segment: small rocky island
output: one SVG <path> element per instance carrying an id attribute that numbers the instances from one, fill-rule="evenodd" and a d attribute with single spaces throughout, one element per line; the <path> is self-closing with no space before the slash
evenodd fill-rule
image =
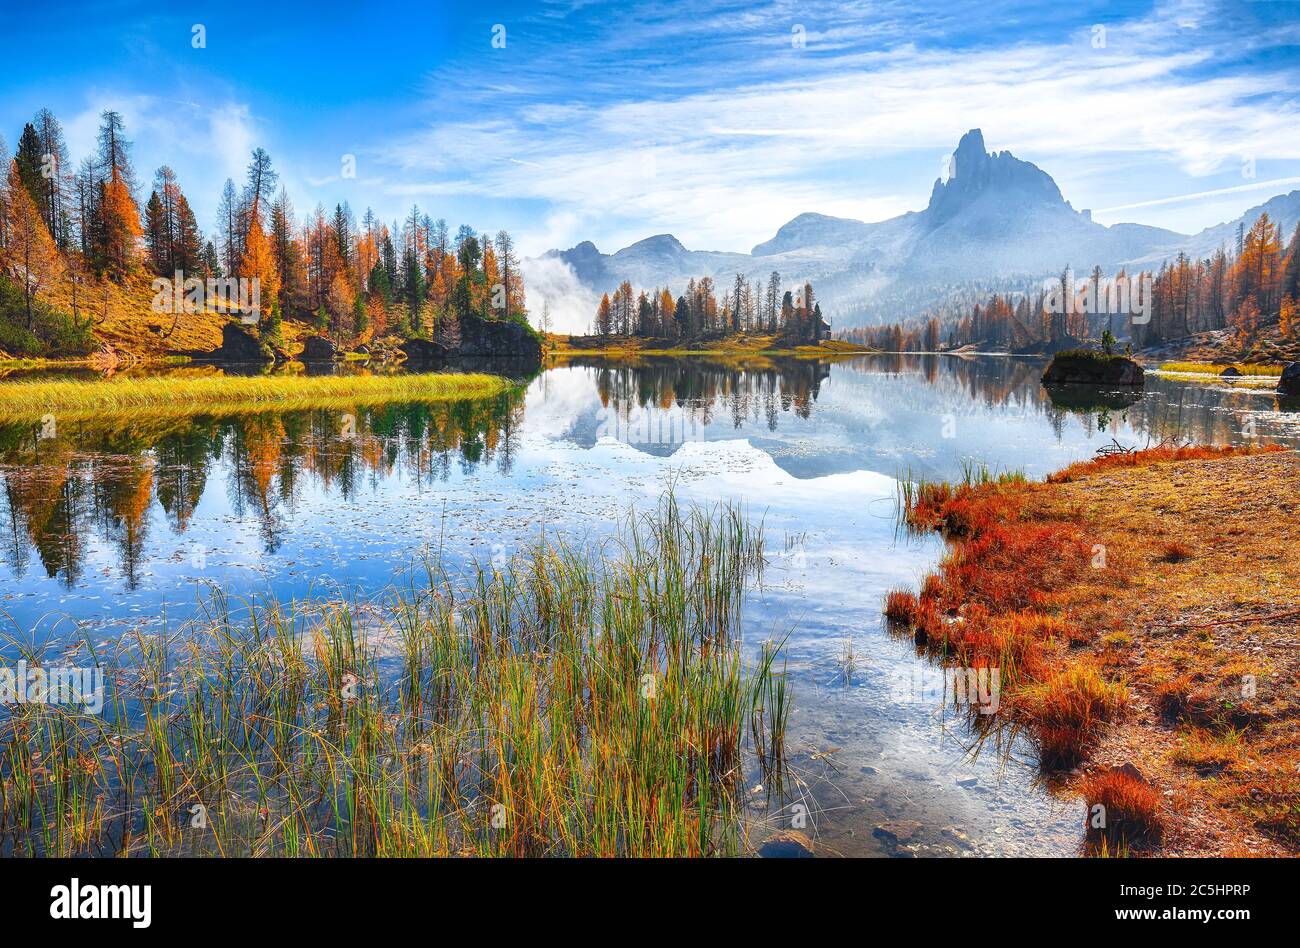
<path id="1" fill-rule="evenodd" d="M 1130 387 L 1141 387 L 1144 383 L 1144 371 L 1141 365 L 1125 356 L 1084 349 L 1075 349 L 1056 353 L 1041 379 L 1046 385 L 1106 385 Z"/>
<path id="2" fill-rule="evenodd" d="M 1300 397 L 1300 361 L 1290 363 L 1284 368 L 1277 387 L 1277 392 L 1284 396 Z"/>

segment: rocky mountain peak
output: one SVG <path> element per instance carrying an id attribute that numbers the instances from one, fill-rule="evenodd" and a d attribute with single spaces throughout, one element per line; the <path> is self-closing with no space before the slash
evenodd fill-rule
<path id="1" fill-rule="evenodd" d="M 1033 164 L 1016 158 L 1008 151 L 992 153 L 987 152 L 981 130 L 977 128 L 965 132 L 954 151 L 948 180 L 936 179 L 926 213 L 934 224 L 942 223 L 990 192 L 997 192 L 999 198 L 1020 204 L 1033 203 L 1061 205 L 1065 203 L 1059 189 L 1051 177 Z"/>
<path id="2" fill-rule="evenodd" d="M 638 241 L 618 253 L 625 253 L 631 251 L 636 251 L 640 253 L 647 253 L 667 255 L 676 255 L 688 252 L 684 245 L 672 234 L 658 234 Z"/>

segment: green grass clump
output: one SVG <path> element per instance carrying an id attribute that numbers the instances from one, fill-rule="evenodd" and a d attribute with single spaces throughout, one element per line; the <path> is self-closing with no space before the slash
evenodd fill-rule
<path id="1" fill-rule="evenodd" d="M 1107 364 L 1114 361 L 1127 361 L 1128 357 L 1119 353 L 1108 354 L 1100 350 L 1078 348 L 1056 352 L 1052 360 L 1059 364 L 1075 363 L 1073 364 L 1086 363 Z"/>
<path id="2" fill-rule="evenodd" d="M 315 408 L 344 407 L 393 401 L 415 402 L 480 398 L 495 395 L 509 387 L 507 380 L 484 374 L 427 373 L 423 374 L 303 376 L 287 375 L 240 376 L 216 374 L 183 374 L 91 380 L 30 380 L 0 383 L 0 419 L 12 419 L 51 413 L 95 413 L 139 409 L 162 410 L 191 414 L 196 411 L 255 410 L 262 408 Z"/>
<path id="3" fill-rule="evenodd" d="M 765 644 L 752 664 L 743 658 L 739 638 L 742 599 L 763 568 L 762 534 L 735 507 L 682 511 L 669 495 L 653 513 L 635 517 L 599 551 L 543 539 L 498 568 L 477 567 L 454 579 L 434 560 L 379 601 L 250 604 L 241 619 L 218 592 L 205 618 L 173 635 L 134 635 L 103 656 L 90 648 L 45 664 L 102 664 L 110 686 L 101 716 L 59 705 L 15 704 L 0 722 L 0 855 L 447 856 L 696 856 L 745 852 L 747 781 L 780 786 L 791 697 L 775 644 Z M 44 656 L 27 646 L 29 663 Z"/>
<path id="4" fill-rule="evenodd" d="M 1004 485 L 1022 485 L 1029 481 L 1022 469 L 1013 469 L 1003 470 L 989 467 L 986 463 L 962 458 L 961 465 L 963 474 L 961 484 L 968 487 L 979 487 L 991 484 Z"/>

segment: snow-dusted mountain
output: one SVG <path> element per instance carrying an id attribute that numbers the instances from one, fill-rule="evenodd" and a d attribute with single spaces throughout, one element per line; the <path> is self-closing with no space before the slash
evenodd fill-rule
<path id="1" fill-rule="evenodd" d="M 663 285 L 682 286 L 692 277 L 745 268 L 751 259 L 747 254 L 687 250 L 675 236 L 664 234 L 646 238 L 612 254 L 603 254 L 588 240 L 566 251 L 551 253 L 570 265 L 582 283 L 599 292 L 612 291 L 624 280 L 629 280 L 637 289 Z"/>
<path id="2" fill-rule="evenodd" d="M 1273 222 L 1280 225 L 1284 244 L 1291 239 L 1300 220 L 1300 189 L 1288 193 L 1275 196 L 1262 204 L 1253 207 L 1237 218 L 1207 228 L 1190 237 L 1184 238 L 1176 245 L 1147 255 L 1134 258 L 1134 263 L 1145 268 L 1158 267 L 1162 261 L 1182 251 L 1195 259 L 1210 257 L 1220 246 L 1235 252 L 1239 224 L 1248 230 L 1262 213 L 1266 213 Z"/>
<path id="3" fill-rule="evenodd" d="M 1121 265 L 1152 267 L 1184 250 L 1199 257 L 1235 240 L 1237 221 L 1224 222 L 1192 236 L 1138 224 L 1101 225 L 1086 211 L 1075 211 L 1046 171 L 1005 151 L 988 153 L 980 129 L 973 129 L 964 135 L 953 154 L 949 178 L 936 180 L 926 208 L 873 224 L 808 212 L 795 217 L 749 254 L 687 250 L 673 235 L 655 235 L 609 255 L 602 253 L 589 241 L 563 251 L 553 250 L 530 262 L 540 272 L 569 272 L 584 292 L 597 297 L 627 279 L 638 289 L 665 285 L 678 293 L 689 278 L 710 274 L 721 289 L 730 285 L 739 271 L 752 282 L 764 280 L 773 269 L 780 272 L 786 285 L 813 280 L 825 309 L 840 327 L 899 318 L 936 303 L 955 288 L 986 284 L 991 288 L 1004 287 L 1009 279 L 1032 280 L 1056 274 L 1068 264 L 1080 271 L 1099 265 L 1111 273 Z M 1276 197 L 1244 215 L 1248 226 L 1263 209 L 1282 224 L 1287 237 L 1300 216 L 1300 191 Z"/>

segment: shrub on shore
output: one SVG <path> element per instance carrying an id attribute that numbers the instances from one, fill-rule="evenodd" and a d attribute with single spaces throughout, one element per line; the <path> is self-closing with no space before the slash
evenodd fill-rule
<path id="1" fill-rule="evenodd" d="M 1257 453 L 1266 453 L 1285 450 L 1277 445 L 1245 446 L 1160 446 L 1139 451 L 1119 452 L 1101 456 L 1091 460 L 1074 463 L 1048 477 L 1048 483 L 1066 483 L 1085 476 L 1118 468 L 1149 466 L 1153 464 L 1192 460 L 1210 460 Z"/>
<path id="2" fill-rule="evenodd" d="M 15 357 L 37 358 L 54 355 L 75 357 L 89 354 L 95 347 L 89 319 L 79 320 L 57 309 L 38 297 L 31 300 L 32 317 L 29 324 L 26 299 L 20 287 L 0 272 L 0 351 Z"/>
<path id="3" fill-rule="evenodd" d="M 1111 767 L 1086 776 L 1081 789 L 1088 808 L 1086 843 L 1092 851 L 1110 854 L 1119 854 L 1148 849 L 1159 843 L 1164 832 L 1164 819 L 1160 809 L 1161 798 L 1158 791 L 1131 768 Z"/>

